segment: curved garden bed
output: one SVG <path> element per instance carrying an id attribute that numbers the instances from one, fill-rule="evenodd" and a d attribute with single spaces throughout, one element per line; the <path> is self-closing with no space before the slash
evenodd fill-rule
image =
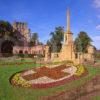
<path id="1" fill-rule="evenodd" d="M 55 66 L 51 68 L 47 66 L 39 67 L 40 68 L 35 68 L 28 70 L 23 71 L 15 74 L 12 76 L 10 81 L 12 85 L 22 87 L 38 88 L 48 88 L 56 86 L 63 85 L 71 81 L 73 81 L 80 78 L 81 77 L 87 74 L 87 72 L 84 66 L 80 65 L 82 66 L 78 66 L 72 65 L 74 66 L 69 65 L 71 66 L 67 65 L 58 65 L 60 66 Z"/>

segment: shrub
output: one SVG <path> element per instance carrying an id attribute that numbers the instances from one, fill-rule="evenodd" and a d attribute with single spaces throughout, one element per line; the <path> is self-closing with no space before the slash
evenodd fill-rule
<path id="1" fill-rule="evenodd" d="M 31 58 L 35 55 L 31 54 L 24 54 L 20 53 L 15 55 L 22 58 L 27 58 L 30 57 Z"/>
<path id="2" fill-rule="evenodd" d="M 24 58 L 24 54 L 20 53 L 16 55 L 19 57 Z"/>

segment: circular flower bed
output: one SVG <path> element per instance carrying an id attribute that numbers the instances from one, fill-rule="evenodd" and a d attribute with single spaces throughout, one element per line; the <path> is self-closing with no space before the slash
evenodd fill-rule
<path id="1" fill-rule="evenodd" d="M 37 68 L 35 68 L 21 72 L 18 73 L 12 76 L 11 80 L 11 84 L 15 86 L 25 87 L 40 88 L 52 87 L 62 85 L 68 82 L 77 79 L 74 77 L 77 77 L 78 75 L 78 77 L 85 73 L 85 69 L 84 66 L 80 65 L 82 66 L 73 66 L 61 65 L 57 66 L 58 65 L 51 67 L 46 66 Z"/>

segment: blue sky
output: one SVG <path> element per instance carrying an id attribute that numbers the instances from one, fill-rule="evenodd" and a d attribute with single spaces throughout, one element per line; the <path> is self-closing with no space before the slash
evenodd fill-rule
<path id="1" fill-rule="evenodd" d="M 36 32 L 39 34 L 40 40 L 41 41 L 45 43 L 50 37 L 49 35 L 51 31 L 54 31 L 55 27 L 58 26 L 64 26 L 65 31 L 66 29 L 66 11 L 69 6 L 71 13 L 71 30 L 74 34 L 74 36 L 75 38 L 80 31 L 84 31 L 88 33 L 88 35 L 93 39 L 93 43 L 99 50 L 100 48 L 100 10 L 100 0 L 0 0 L 0 19 L 2 20 L 6 20 L 12 23 L 14 22 L 12 21 L 22 21 L 27 22 L 29 27 L 31 30 L 31 32 Z"/>

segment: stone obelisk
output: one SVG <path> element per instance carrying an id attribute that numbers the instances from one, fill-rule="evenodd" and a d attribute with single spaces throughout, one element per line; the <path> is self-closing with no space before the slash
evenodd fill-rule
<path id="1" fill-rule="evenodd" d="M 60 57 L 62 60 L 72 60 L 74 57 L 73 42 L 73 35 L 71 31 L 70 30 L 70 11 L 68 8 L 67 13 L 67 25 L 66 32 L 64 34 L 64 42 L 62 46 Z"/>
<path id="2" fill-rule="evenodd" d="M 67 28 L 65 33 L 64 34 L 64 44 L 69 44 L 73 42 L 73 36 L 71 35 L 73 35 L 70 30 L 70 10 L 68 8 L 67 13 Z"/>
<path id="3" fill-rule="evenodd" d="M 67 13 L 67 32 L 70 32 L 70 10 L 68 8 Z"/>

